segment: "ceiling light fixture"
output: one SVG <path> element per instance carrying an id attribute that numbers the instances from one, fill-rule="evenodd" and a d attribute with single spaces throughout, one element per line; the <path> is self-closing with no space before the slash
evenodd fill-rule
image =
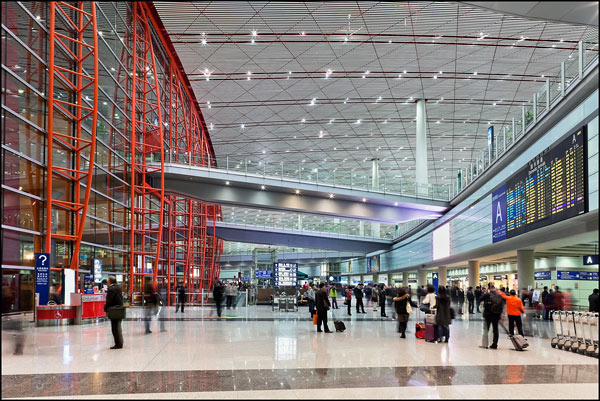
<path id="1" fill-rule="evenodd" d="M 261 190 L 265 190 L 267 188 L 263 185 L 261 185 Z"/>
<path id="2" fill-rule="evenodd" d="M 226 181 L 225 184 L 225 185 L 229 186 L 227 185 L 230 185 L 230 182 L 228 181 Z"/>
<path id="3" fill-rule="evenodd" d="M 365 203 L 366 202 L 366 198 L 362 198 L 362 202 Z"/>
<path id="4" fill-rule="evenodd" d="M 329 197 L 331 199 L 335 198 L 334 197 L 334 194 L 331 194 L 330 192 Z"/>
<path id="5" fill-rule="evenodd" d="M 300 190 L 298 189 L 296 189 L 295 192 L 298 196 L 300 194 Z"/>
<path id="6" fill-rule="evenodd" d="M 398 206 L 398 202 L 394 202 L 394 206 Z"/>

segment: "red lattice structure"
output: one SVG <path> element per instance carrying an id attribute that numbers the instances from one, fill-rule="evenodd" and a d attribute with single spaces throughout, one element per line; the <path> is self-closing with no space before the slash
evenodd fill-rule
<path id="1" fill-rule="evenodd" d="M 46 252 L 56 255 L 53 251 L 53 240 L 63 241 L 65 250 L 71 246 L 70 260 L 66 265 L 78 272 L 79 268 L 79 251 L 84 229 L 91 189 L 96 139 L 98 91 L 98 45 L 95 2 L 78 2 L 73 4 L 64 2 L 51 2 L 49 6 L 49 30 L 48 43 L 49 47 L 48 76 L 48 153 L 47 166 L 48 176 L 46 188 Z M 87 119 L 91 119 L 89 135 L 83 128 Z M 91 105 L 84 102 L 84 94 Z M 90 90 L 93 98 L 88 98 Z M 76 273 L 76 286 L 79 278 Z"/>

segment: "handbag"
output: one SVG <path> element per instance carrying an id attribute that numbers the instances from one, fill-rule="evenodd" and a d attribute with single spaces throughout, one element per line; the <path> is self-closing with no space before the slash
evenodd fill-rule
<path id="1" fill-rule="evenodd" d="M 424 304 L 422 303 L 419 308 L 422 312 L 429 313 L 430 311 L 429 304 Z"/>
<path id="2" fill-rule="evenodd" d="M 313 315 L 313 325 L 317 325 L 317 323 L 318 317 L 316 311 Z"/>
<path id="3" fill-rule="evenodd" d="M 411 307 L 410 301 L 407 301 L 406 306 L 406 311 L 409 315 L 413 314 L 412 305 Z"/>
<path id="4" fill-rule="evenodd" d="M 126 308 L 123 306 L 112 306 L 107 309 L 107 317 L 111 320 L 120 320 L 125 319 L 126 315 Z"/>
<path id="5" fill-rule="evenodd" d="M 450 309 L 450 317 L 451 319 L 455 319 L 455 312 L 453 308 L 451 306 Z"/>
<path id="6" fill-rule="evenodd" d="M 350 303 L 350 301 L 346 299 L 344 302 L 344 305 L 349 305 Z"/>

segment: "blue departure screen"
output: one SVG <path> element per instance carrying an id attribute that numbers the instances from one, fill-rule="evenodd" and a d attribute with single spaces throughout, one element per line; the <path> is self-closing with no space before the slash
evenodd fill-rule
<path id="1" fill-rule="evenodd" d="M 576 216 L 586 211 L 585 172 L 585 127 L 567 136 L 557 143 L 550 147 L 533 159 L 506 182 L 506 237 L 510 238 L 528 231 Z"/>

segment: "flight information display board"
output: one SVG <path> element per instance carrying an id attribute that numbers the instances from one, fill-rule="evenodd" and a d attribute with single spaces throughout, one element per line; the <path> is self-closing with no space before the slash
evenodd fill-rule
<path id="1" fill-rule="evenodd" d="M 298 263 L 274 263 L 273 273 L 274 277 L 274 286 L 297 286 L 297 277 Z"/>
<path id="2" fill-rule="evenodd" d="M 542 152 L 516 173 L 492 194 L 493 212 L 493 243 L 505 239 L 585 213 L 587 201 L 586 196 L 586 127 L 583 127 L 566 136 Z"/>

